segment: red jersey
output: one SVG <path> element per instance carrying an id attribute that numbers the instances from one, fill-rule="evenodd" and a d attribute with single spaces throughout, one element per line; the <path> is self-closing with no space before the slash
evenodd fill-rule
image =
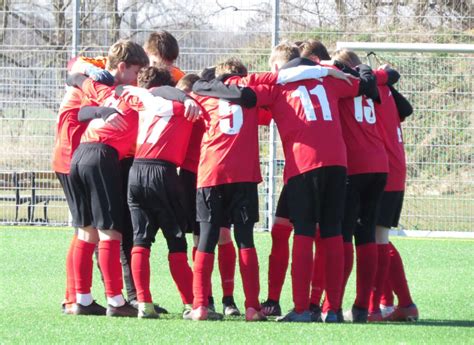
<path id="1" fill-rule="evenodd" d="M 347 166 L 346 151 L 340 123 L 338 103 L 341 98 L 357 96 L 360 83 L 355 79 L 352 84 L 333 78 L 307 80 L 276 86 L 270 88 L 270 101 L 265 94 L 264 86 L 255 87 L 259 106 L 268 105 L 275 121 L 281 138 L 285 156 L 284 183 L 290 178 L 314 169 L 326 166 Z"/>
<path id="2" fill-rule="evenodd" d="M 135 144 L 138 131 L 138 112 L 134 110 L 125 102 L 119 97 L 115 95 L 114 88 L 96 82 L 90 79 L 86 79 L 82 86 L 85 97 L 95 104 L 117 109 L 118 113 L 111 116 L 105 121 L 101 119 L 95 119 L 90 121 L 88 126 L 81 139 L 81 142 L 98 142 L 106 144 L 116 149 L 120 160 L 128 155 Z"/>
<path id="3" fill-rule="evenodd" d="M 78 113 L 82 104 L 83 93 L 79 89 L 71 87 L 67 87 L 65 95 L 59 109 L 56 126 L 55 143 L 53 151 L 52 166 L 53 171 L 65 174 L 69 174 L 70 170 L 70 165 L 73 154 L 80 142 L 81 137 L 87 127 L 88 123 L 86 122 L 80 122 L 78 119 Z"/>
<path id="4" fill-rule="evenodd" d="M 405 190 L 406 172 L 406 161 L 401 126 L 400 120 L 397 108 L 389 87 L 385 85 L 378 85 L 378 89 L 381 101 L 380 104 L 375 103 L 375 111 L 377 115 L 377 120 L 376 125 L 383 139 L 386 151 L 388 156 L 389 170 L 385 191 L 401 191 Z"/>
<path id="5" fill-rule="evenodd" d="M 224 100 L 204 96 L 194 95 L 197 100 L 205 110 L 204 119 L 206 130 L 202 141 L 198 171 L 197 187 L 199 188 L 239 182 L 254 182 L 258 183 L 262 181 L 259 159 L 258 134 L 258 121 L 257 108 L 246 109 Z M 225 83 L 245 83 L 242 77 L 231 77 Z"/>
<path id="6" fill-rule="evenodd" d="M 139 111 L 139 122 L 136 153 L 134 158 L 149 159 L 158 159 L 167 161 L 180 166 L 184 161 L 191 133 L 194 124 L 184 118 L 184 105 L 180 102 L 168 100 L 157 96 L 153 96 L 147 89 L 127 86 L 121 97 L 125 102 L 129 103 L 132 108 Z"/>
<path id="7" fill-rule="evenodd" d="M 341 116 L 341 121 L 343 137 L 346 145 L 348 175 L 371 173 L 383 173 L 388 172 L 388 159 L 386 154 L 383 140 L 377 128 L 376 123 L 377 120 L 373 100 L 364 96 L 359 96 L 352 99 L 348 98 L 342 99 L 339 103 L 339 109 Z"/>
<path id="8" fill-rule="evenodd" d="M 192 131 L 184 161 L 181 165 L 181 168 L 197 174 L 199 163 L 200 153 L 202 140 L 206 129 L 205 124 L 203 120 L 197 120 L 193 125 Z"/>

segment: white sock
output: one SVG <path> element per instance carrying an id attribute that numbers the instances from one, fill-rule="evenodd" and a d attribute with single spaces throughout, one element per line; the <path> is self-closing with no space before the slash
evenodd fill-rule
<path id="1" fill-rule="evenodd" d="M 77 303 L 78 303 L 84 306 L 89 306 L 91 303 L 92 305 L 93 299 L 91 293 L 84 294 L 76 293 L 76 297 Z"/>
<path id="2" fill-rule="evenodd" d="M 107 297 L 107 302 L 110 306 L 117 307 L 123 306 L 125 303 L 125 301 L 122 295 L 122 294 L 111 297 Z"/>

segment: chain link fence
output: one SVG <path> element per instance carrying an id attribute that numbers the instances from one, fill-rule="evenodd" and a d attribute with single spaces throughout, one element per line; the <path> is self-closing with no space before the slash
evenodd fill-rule
<path id="1" fill-rule="evenodd" d="M 281 39 L 298 40 L 308 38 L 318 38 L 330 49 L 334 49 L 338 41 L 472 44 L 474 40 L 474 7 L 471 0 L 421 1 L 397 1 L 384 2 L 369 0 L 302 1 L 296 0 L 254 1 L 250 0 L 232 1 L 223 0 L 190 2 L 182 0 L 159 1 L 111 0 L 63 0 L 41 1 L 0 0 L 0 224 L 67 224 L 68 212 L 59 184 L 51 173 L 50 165 L 57 111 L 63 95 L 66 63 L 75 54 L 90 56 L 105 54 L 109 46 L 119 38 L 129 37 L 142 44 L 149 33 L 157 29 L 166 29 L 175 35 L 180 45 L 180 56 L 176 65 L 188 72 L 197 72 L 231 55 L 240 56 L 252 72 L 268 70 L 268 56 L 273 43 Z M 416 113 L 403 124 L 408 164 L 407 196 L 401 223 L 408 229 L 474 231 L 474 147 L 473 138 L 474 116 L 473 54 L 434 53 L 378 52 L 380 62 L 389 62 L 403 74 L 398 87 L 413 103 Z M 263 182 L 260 186 L 260 229 L 267 229 L 281 186 L 283 158 L 278 136 L 274 137 L 271 129 L 265 128 L 260 131 Z"/>

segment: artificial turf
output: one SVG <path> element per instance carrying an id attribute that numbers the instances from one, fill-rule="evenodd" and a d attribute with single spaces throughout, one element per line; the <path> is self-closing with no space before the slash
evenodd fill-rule
<path id="1" fill-rule="evenodd" d="M 304 324 L 284 324 L 271 321 L 263 323 L 247 323 L 241 318 L 234 318 L 221 322 L 200 322 L 182 321 L 181 316 L 182 307 L 178 293 L 169 274 L 165 241 L 160 235 L 152 250 L 152 292 L 154 300 L 168 309 L 170 314 L 158 320 L 147 320 L 82 316 L 65 316 L 60 313 L 60 303 L 63 297 L 65 282 L 65 255 L 71 236 L 71 229 L 43 228 L 0 227 L 0 344 L 7 343 L 136 343 L 174 343 L 178 344 L 193 343 L 298 343 L 402 344 L 409 343 L 463 344 L 474 342 L 474 240 L 393 239 L 403 258 L 412 295 L 420 311 L 420 321 L 416 323 L 386 323 L 357 325 L 348 323 L 332 325 L 318 323 Z M 258 233 L 255 237 L 260 261 L 261 299 L 265 299 L 267 289 L 266 280 L 271 237 L 267 233 Z M 284 310 L 291 309 L 291 286 L 288 278 L 283 289 L 281 304 Z M 102 284 L 96 270 L 94 274 L 93 293 L 98 302 L 104 304 Z M 235 296 L 238 306 L 243 309 L 243 294 L 237 267 Z M 348 286 L 344 306 L 349 309 L 354 295 L 354 273 Z M 218 309 L 221 292 L 217 268 L 213 277 L 214 293 Z"/>

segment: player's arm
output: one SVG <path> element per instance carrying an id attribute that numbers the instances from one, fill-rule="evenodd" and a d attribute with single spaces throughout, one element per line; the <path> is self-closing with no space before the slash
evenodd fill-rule
<path id="1" fill-rule="evenodd" d="M 114 76 L 108 71 L 104 69 L 105 65 L 105 59 L 97 58 L 99 59 L 94 59 L 82 57 L 71 59 L 68 64 L 68 68 L 71 74 L 78 73 L 84 74 L 89 77 L 93 80 L 109 86 L 113 85 L 115 81 Z"/>
<path id="2" fill-rule="evenodd" d="M 99 104 L 112 94 L 112 89 L 111 87 L 94 81 L 83 74 L 78 73 L 74 73 L 67 76 L 66 85 L 78 88 L 82 90 L 86 97 Z"/>
<path id="3" fill-rule="evenodd" d="M 256 106 L 256 97 L 254 92 L 248 87 L 241 87 L 235 84 L 229 85 L 224 84 L 219 78 L 213 80 L 209 82 L 202 79 L 197 81 L 193 86 L 193 92 L 199 95 L 217 98 L 224 99 L 235 104 L 240 105 L 245 108 L 250 108 Z"/>
<path id="4" fill-rule="evenodd" d="M 90 121 L 88 120 L 96 119 L 100 118 L 106 121 L 108 117 L 116 113 L 117 113 L 117 109 L 111 107 L 93 106 L 85 106 L 80 109 L 80 110 L 78 114 L 78 120 L 81 122 Z"/>
<path id="5" fill-rule="evenodd" d="M 374 71 L 374 73 L 377 79 L 377 85 L 387 85 L 391 86 L 397 83 L 400 77 L 400 75 L 397 71 L 393 69 L 388 65 L 383 65 L 378 69 Z"/>
<path id="6" fill-rule="evenodd" d="M 400 119 L 402 123 L 408 116 L 412 115 L 413 111 L 413 108 L 410 102 L 400 93 L 392 86 L 389 86 L 390 89 L 393 97 L 396 104 Z"/>

